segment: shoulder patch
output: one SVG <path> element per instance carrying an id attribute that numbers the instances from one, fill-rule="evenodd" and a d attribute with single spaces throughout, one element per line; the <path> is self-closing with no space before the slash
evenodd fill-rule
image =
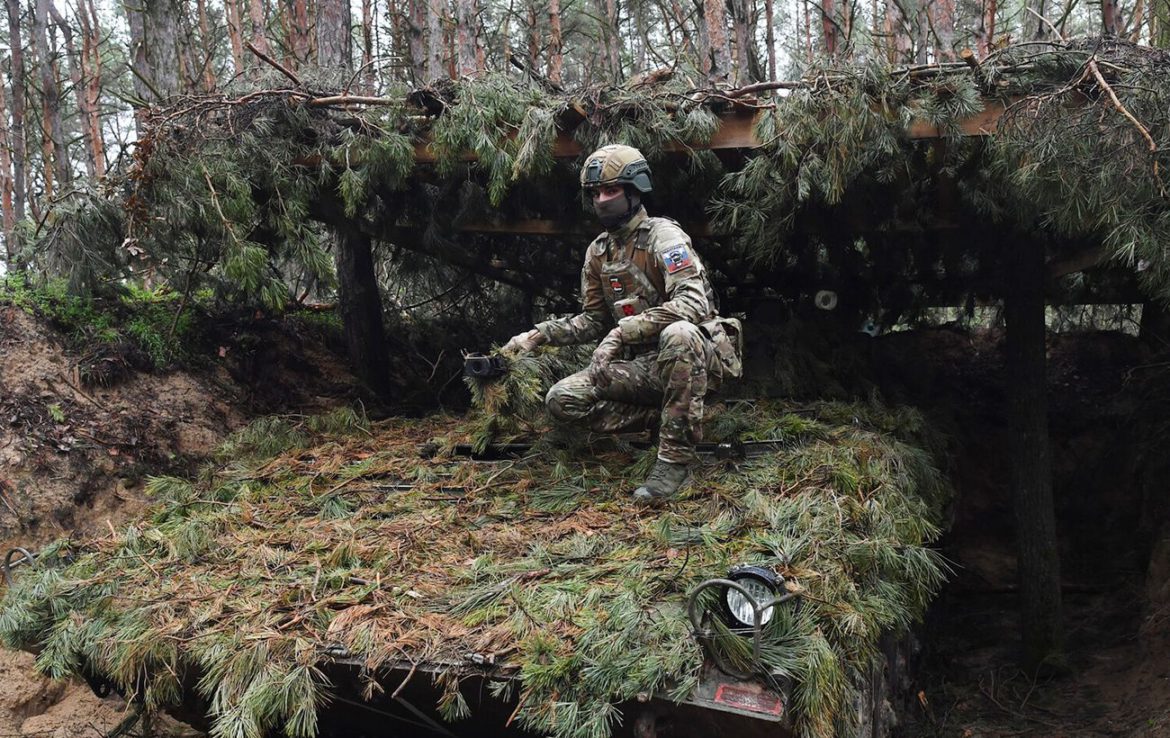
<path id="1" fill-rule="evenodd" d="M 664 250 L 662 257 L 668 273 L 673 274 L 693 266 L 693 262 L 688 244 L 680 243 Z"/>

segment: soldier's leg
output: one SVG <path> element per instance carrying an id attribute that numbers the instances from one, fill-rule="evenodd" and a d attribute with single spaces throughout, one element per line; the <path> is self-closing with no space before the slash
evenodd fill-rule
<path id="1" fill-rule="evenodd" d="M 644 430 L 658 417 L 661 407 L 661 386 L 653 355 L 646 355 L 631 361 L 613 362 L 607 369 L 608 383 L 604 386 L 597 385 L 589 371 L 578 372 L 560 381 L 550 389 L 546 397 L 546 407 L 552 417 L 561 422 L 582 425 L 596 432 L 627 432 Z"/>
<path id="2" fill-rule="evenodd" d="M 709 388 L 708 365 L 710 350 L 707 340 L 697 326 L 688 322 L 680 321 L 666 327 L 660 335 L 656 369 L 663 391 L 661 414 L 660 441 L 658 459 L 676 464 L 689 464 L 696 461 L 695 445 L 701 440 L 705 396 Z"/>

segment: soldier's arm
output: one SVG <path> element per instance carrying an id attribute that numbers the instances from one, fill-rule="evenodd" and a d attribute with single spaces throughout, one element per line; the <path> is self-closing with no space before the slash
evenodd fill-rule
<path id="1" fill-rule="evenodd" d="M 624 343 L 645 343 L 654 341 L 665 327 L 677 321 L 685 321 L 697 324 L 711 316 L 712 309 L 708 299 L 702 273 L 703 267 L 686 234 L 677 228 L 668 228 L 666 232 L 656 237 L 653 244 L 658 267 L 662 270 L 667 294 L 667 298 L 661 305 L 650 308 L 638 315 L 623 318 L 619 323 Z"/>
<path id="2" fill-rule="evenodd" d="M 548 344 L 556 346 L 581 344 L 597 340 L 610 329 L 611 319 L 601 291 L 600 276 L 596 259 L 591 258 L 592 248 L 587 250 L 586 261 L 582 271 L 581 282 L 582 312 L 572 317 L 545 321 L 535 326 Z"/>

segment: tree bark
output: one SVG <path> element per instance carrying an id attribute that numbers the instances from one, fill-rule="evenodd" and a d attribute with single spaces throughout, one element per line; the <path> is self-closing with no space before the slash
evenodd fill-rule
<path id="1" fill-rule="evenodd" d="M 382 305 L 375 274 L 370 237 L 348 223 L 337 229 L 337 265 L 339 307 L 342 318 L 349 357 L 359 377 L 380 397 L 389 398 L 392 390 L 390 379 L 390 363 L 382 316 Z"/>
<path id="2" fill-rule="evenodd" d="M 427 23 L 427 7 L 424 0 L 407 0 L 406 20 L 406 39 L 407 53 L 414 82 L 419 86 L 429 81 L 429 59 L 427 52 L 425 30 Z"/>
<path id="3" fill-rule="evenodd" d="M 225 18 L 230 49 L 232 57 L 234 75 L 243 74 L 244 68 L 242 17 L 240 6 L 240 0 L 224 0 Z"/>
<path id="4" fill-rule="evenodd" d="M 149 103 L 161 103 L 179 93 L 181 89 L 179 72 L 181 53 L 178 42 L 180 37 L 178 24 L 183 15 L 183 7 L 175 0 L 128 0 L 123 4 L 130 27 L 130 55 L 132 60 L 135 93 L 143 101 Z"/>
<path id="5" fill-rule="evenodd" d="M 10 61 L 11 117 L 10 140 L 12 164 L 13 215 L 17 222 L 25 217 L 26 188 L 26 163 L 27 145 L 25 133 L 25 96 L 27 85 L 23 55 L 22 35 L 20 29 L 21 0 L 6 0 L 6 5 L 11 52 Z"/>
<path id="6" fill-rule="evenodd" d="M 323 69 L 352 73 L 353 69 L 352 54 L 351 13 L 348 0 L 316 0 L 316 44 L 318 65 Z"/>
<path id="7" fill-rule="evenodd" d="M 751 58 L 752 54 L 751 41 L 754 37 L 754 30 L 751 26 L 750 9 L 747 0 L 730 0 L 736 51 L 736 69 L 735 76 L 737 83 L 741 84 L 759 81 L 753 73 Z"/>
<path id="8" fill-rule="evenodd" d="M 292 0 L 290 18 L 290 45 L 294 62 L 294 67 L 305 63 L 311 58 L 309 12 L 308 0 Z"/>
<path id="9" fill-rule="evenodd" d="M 362 25 L 361 29 L 362 47 L 361 67 L 363 79 L 362 90 L 367 95 L 375 95 L 374 44 L 373 28 L 375 28 L 373 0 L 362 0 Z"/>
<path id="10" fill-rule="evenodd" d="M 1170 48 L 1170 0 L 1152 0 L 1151 9 L 1151 44 L 1163 48 Z"/>
<path id="11" fill-rule="evenodd" d="M 1024 31 L 1024 40 L 1042 40 L 1050 34 L 1047 24 L 1041 20 L 1046 11 L 1045 0 L 1026 0 L 1026 8 L 1030 10 L 1022 20 Z"/>
<path id="12" fill-rule="evenodd" d="M 475 76 L 479 70 L 477 60 L 476 49 L 478 14 L 475 0 L 456 0 L 456 23 L 458 70 L 459 76 L 464 77 Z"/>
<path id="13" fill-rule="evenodd" d="M 774 27 L 774 0 L 765 0 L 765 6 L 766 37 L 767 55 L 767 74 L 768 80 L 773 81 L 777 80 L 777 64 L 776 49 Z"/>
<path id="14" fill-rule="evenodd" d="M 1046 335 L 1044 287 L 1046 276 L 1043 242 L 1020 239 L 1010 245 L 1005 312 L 1006 333 L 1005 348 L 1008 413 L 1012 451 L 1012 489 L 1015 513 L 1023 652 L 1024 663 L 1030 669 L 1059 654 L 1063 644 L 1060 571 L 1050 460 L 1046 371 Z"/>
<path id="15" fill-rule="evenodd" d="M 562 24 L 560 0 L 550 0 L 549 7 L 550 32 L 549 39 L 549 54 L 548 77 L 550 81 L 559 86 L 563 83 L 563 68 L 564 62 Z"/>
<path id="16" fill-rule="evenodd" d="M 106 170 L 104 140 L 101 122 L 100 99 L 102 80 L 101 53 L 101 27 L 93 0 L 79 0 L 77 10 L 81 25 L 83 42 L 81 59 L 84 82 L 84 110 L 88 120 L 87 127 L 90 133 L 91 156 L 94 163 L 95 177 L 103 177 Z"/>
<path id="17" fill-rule="evenodd" d="M 444 77 L 443 60 L 444 39 L 441 22 L 443 14 L 444 0 L 427 0 L 427 76 L 427 82 L 432 83 Z"/>
<path id="18" fill-rule="evenodd" d="M 821 16 L 822 38 L 826 55 L 831 58 L 835 58 L 838 52 L 840 39 L 838 25 L 834 17 L 837 13 L 835 0 L 822 0 L 821 7 Z"/>
<path id="19" fill-rule="evenodd" d="M 979 58 L 985 58 L 990 51 L 996 28 L 997 0 L 984 0 L 984 5 L 981 17 L 980 25 L 975 34 L 977 51 Z"/>
<path id="20" fill-rule="evenodd" d="M 61 32 L 65 45 L 67 67 L 78 110 L 78 122 L 85 151 L 84 163 L 87 174 L 90 178 L 97 176 L 97 163 L 95 155 L 94 142 L 95 133 L 91 128 L 92 119 L 90 115 L 84 72 L 85 62 L 83 55 L 78 53 L 73 37 L 73 30 L 67 19 L 56 9 L 54 4 L 50 1 L 47 6 L 53 23 Z M 98 130 L 95 135 L 101 135 Z"/>
<path id="21" fill-rule="evenodd" d="M 956 61 L 956 53 L 954 49 L 955 9 L 955 0 L 933 0 L 929 7 L 929 11 L 932 15 L 931 24 L 937 41 L 935 61 Z"/>
<path id="22" fill-rule="evenodd" d="M 10 131 L 8 124 L 8 108 L 4 81 L 0 80 L 0 227 L 5 246 L 5 264 L 11 266 L 15 263 L 16 246 L 13 240 L 16 221 L 14 206 L 14 188 L 11 151 L 12 147 Z M 3 78 L 12 79 L 11 74 L 6 74 Z"/>
<path id="23" fill-rule="evenodd" d="M 267 55 L 271 53 L 267 39 L 263 0 L 249 0 L 249 17 L 251 24 L 251 43 L 261 52 Z M 261 62 L 257 59 L 252 62 L 255 69 L 259 70 Z"/>
<path id="24" fill-rule="evenodd" d="M 1122 27 L 1121 13 L 1119 5 L 1116 0 L 1101 0 L 1102 20 L 1102 30 L 1105 35 L 1114 36 L 1118 35 L 1119 31 Z"/>
<path id="25" fill-rule="evenodd" d="M 704 0 L 703 4 L 705 25 L 710 46 L 711 67 L 708 76 L 710 83 L 729 82 L 732 69 L 730 45 L 726 29 L 728 25 L 725 0 Z"/>
<path id="26" fill-rule="evenodd" d="M 616 0 L 599 0 L 598 5 L 603 20 L 602 27 L 602 42 L 605 64 L 608 74 L 607 81 L 614 83 L 620 82 L 623 78 L 622 72 L 620 32 L 619 22 L 620 14 Z"/>
<path id="27" fill-rule="evenodd" d="M 50 0 L 36 0 L 33 29 L 33 44 L 38 58 L 42 100 L 42 128 L 46 138 L 43 150 L 52 163 L 52 173 L 50 177 L 49 162 L 45 161 L 46 199 L 52 198 L 51 180 L 62 186 L 73 180 L 60 110 L 60 90 L 54 63 L 54 56 L 50 48 L 49 37 Z"/>
<path id="28" fill-rule="evenodd" d="M 212 36 L 207 6 L 207 0 L 196 0 L 199 31 L 199 48 L 201 52 L 200 64 L 202 88 L 205 93 L 209 93 L 215 90 L 218 83 L 214 69 L 214 48 L 215 42 Z"/>
<path id="29" fill-rule="evenodd" d="M 540 68 L 540 53 L 542 47 L 538 13 L 535 0 L 528 0 L 527 7 L 527 45 L 528 53 L 527 60 L 530 72 L 538 72 Z"/>

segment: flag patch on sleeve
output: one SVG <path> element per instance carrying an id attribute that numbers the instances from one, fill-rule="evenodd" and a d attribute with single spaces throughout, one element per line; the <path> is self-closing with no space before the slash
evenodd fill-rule
<path id="1" fill-rule="evenodd" d="M 668 273 L 673 274 L 689 267 L 693 264 L 688 248 L 684 245 L 680 245 L 671 248 L 664 256 L 665 265 Z"/>

